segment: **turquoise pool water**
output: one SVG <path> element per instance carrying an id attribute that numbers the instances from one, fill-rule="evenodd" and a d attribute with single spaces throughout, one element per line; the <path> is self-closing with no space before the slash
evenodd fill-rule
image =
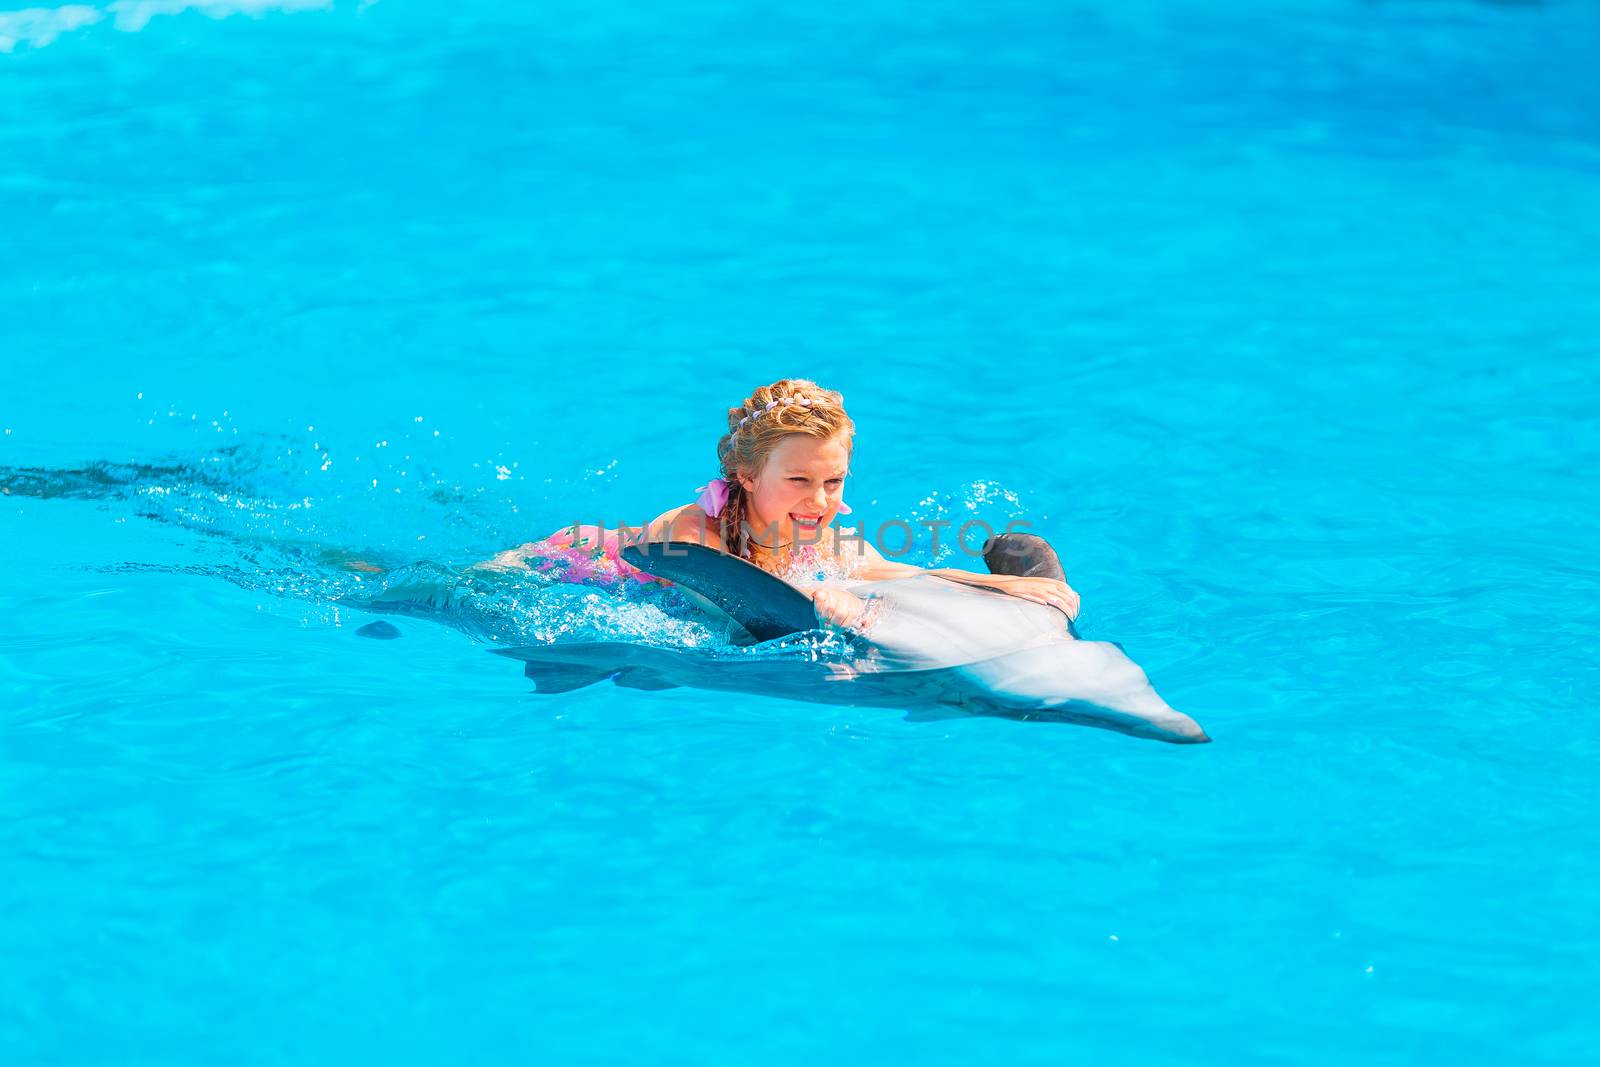
<path id="1" fill-rule="evenodd" d="M 1595 781 L 1600 310 L 1600 15 L 1591 3 L 1344 2 L 866 3 L 838 9 L 745 3 L 235 3 L 77 4 L 0 19 L 0 1049 L 8 1063 L 420 1062 L 1593 1063 L 1600 942 Z M 357 639 L 384 582 L 338 566 L 351 556 L 438 575 L 569 522 L 651 518 L 707 480 L 724 408 L 779 375 L 807 375 L 845 393 L 860 431 L 848 497 L 860 519 L 1024 518 L 1061 547 L 1089 636 L 1118 640 L 1216 743 L 1182 749 L 1081 728 L 984 719 L 913 723 L 894 713 L 681 690 L 536 696 L 495 644 L 616 635 L 674 644 L 706 640 L 697 623 L 603 591 L 508 580 L 453 617 L 395 618 L 402 640 Z"/>

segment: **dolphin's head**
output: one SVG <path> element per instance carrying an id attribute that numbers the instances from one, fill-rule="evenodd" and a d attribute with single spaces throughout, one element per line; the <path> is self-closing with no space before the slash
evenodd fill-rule
<path id="1" fill-rule="evenodd" d="M 961 585 L 930 575 L 860 584 L 854 592 L 885 601 L 884 609 L 865 637 L 873 647 L 870 669 L 878 671 L 946 671 L 961 677 L 959 703 L 974 710 L 1008 717 L 1076 722 L 1175 743 L 1203 743 L 1210 740 L 1198 723 L 1167 705 L 1153 689 L 1143 670 L 1114 644 L 1076 639 L 1059 610 L 992 590 Z"/>
<path id="2" fill-rule="evenodd" d="M 966 666 L 963 670 L 987 690 L 987 700 L 1014 716 L 1075 722 L 1184 745 L 1211 741 L 1198 723 L 1170 706 L 1155 692 L 1143 670 L 1114 645 L 1105 642 L 1064 639 Z"/>

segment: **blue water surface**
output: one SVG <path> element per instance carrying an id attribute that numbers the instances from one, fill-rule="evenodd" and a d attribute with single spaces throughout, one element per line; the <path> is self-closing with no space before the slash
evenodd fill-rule
<path id="1" fill-rule="evenodd" d="M 863 0 L 859 3 L 99 1 L 0 13 L 0 878 L 0 1056 L 8 1063 L 653 1063 L 1592 1064 L 1600 970 L 1600 833 L 1596 820 L 1600 334 L 1600 8 L 1586 2 Z M 864 522 L 1023 519 L 1061 548 L 1089 636 L 1117 640 L 1216 743 L 1182 748 L 1071 726 L 986 719 L 906 722 L 899 713 L 682 689 L 537 695 L 495 645 L 603 637 L 693 645 L 709 633 L 650 601 L 516 577 L 481 593 L 475 617 L 395 618 L 402 640 L 356 638 L 388 576 L 348 569 L 353 559 L 438 576 L 572 521 L 648 520 L 712 477 L 724 412 L 760 383 L 800 375 L 844 392 L 859 433 L 847 496 Z M 923 541 L 916 562 L 975 565 Z"/>

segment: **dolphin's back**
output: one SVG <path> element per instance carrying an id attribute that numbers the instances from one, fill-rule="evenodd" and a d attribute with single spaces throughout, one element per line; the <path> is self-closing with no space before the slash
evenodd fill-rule
<path id="1" fill-rule="evenodd" d="M 872 647 L 872 670 L 925 670 L 961 666 L 1044 644 L 1072 641 L 1066 618 L 1059 610 L 988 589 L 966 585 L 928 574 L 874 582 L 846 583 L 853 593 L 878 604 L 867 637 Z"/>

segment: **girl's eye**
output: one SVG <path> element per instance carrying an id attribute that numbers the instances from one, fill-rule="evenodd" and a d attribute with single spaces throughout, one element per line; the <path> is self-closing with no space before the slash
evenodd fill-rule
<path id="1" fill-rule="evenodd" d="M 837 486 L 842 484 L 842 479 L 829 479 L 826 484 L 830 486 Z"/>

